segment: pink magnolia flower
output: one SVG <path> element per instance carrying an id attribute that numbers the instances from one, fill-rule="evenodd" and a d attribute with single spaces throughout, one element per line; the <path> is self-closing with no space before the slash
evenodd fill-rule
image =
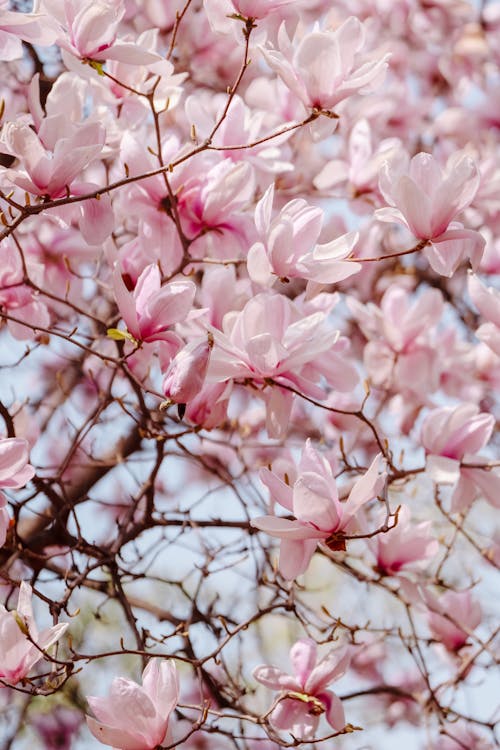
<path id="1" fill-rule="evenodd" d="M 298 739 L 307 740 L 312 738 L 316 732 L 321 715 L 324 715 L 331 727 L 337 731 L 343 731 L 345 724 L 345 717 L 343 707 L 339 698 L 333 691 L 326 689 L 330 683 L 341 678 L 349 667 L 350 655 L 347 648 L 332 649 L 326 656 L 317 663 L 317 650 L 316 643 L 310 639 L 306 638 L 297 641 L 289 651 L 294 674 L 289 675 L 277 667 L 265 665 L 257 666 L 252 673 L 256 680 L 267 687 L 281 691 L 278 703 L 270 715 L 271 722 L 278 730 L 288 730 Z"/>
<path id="2" fill-rule="evenodd" d="M 81 196 L 95 191 L 97 184 L 78 180 L 79 174 L 101 154 L 106 135 L 101 123 L 87 122 L 76 125 L 60 115 L 43 118 L 37 134 L 27 123 L 19 121 L 5 123 L 0 139 L 6 151 L 19 159 L 20 165 L 16 168 L 5 169 L 4 174 L 10 183 L 34 195 L 56 199 L 66 196 L 69 190 L 72 195 Z M 111 234 L 114 224 L 114 216 L 109 195 L 105 194 L 100 197 L 86 200 L 74 205 L 61 205 L 48 210 L 48 215 L 52 215 L 67 226 L 75 219 L 78 223 L 82 236 L 88 244 L 100 244 Z"/>
<path id="3" fill-rule="evenodd" d="M 260 479 L 270 489 L 271 498 L 295 516 L 293 520 L 272 515 L 251 519 L 251 525 L 281 540 L 279 563 L 280 571 L 285 578 L 292 579 L 305 572 L 319 542 L 323 542 L 332 550 L 345 550 L 345 538 L 359 509 L 379 494 L 385 484 L 386 472 L 379 473 L 381 454 L 377 455 L 366 473 L 356 481 L 347 499 L 340 501 L 332 468 L 326 459 L 314 449 L 309 439 L 303 449 L 298 469 L 298 475 L 293 485 L 288 484 L 267 468 L 260 469 Z"/>
<path id="4" fill-rule="evenodd" d="M 461 592 L 447 591 L 438 598 L 429 591 L 424 592 L 424 600 L 428 608 L 428 625 L 433 636 L 438 642 L 443 644 L 448 651 L 457 652 L 466 644 L 470 633 L 475 630 L 482 620 L 482 612 L 479 603 L 473 599 L 470 590 Z"/>
<path id="5" fill-rule="evenodd" d="M 121 250 L 121 266 L 123 271 L 128 273 L 135 280 L 146 265 L 159 261 L 164 274 L 171 275 L 181 264 L 183 252 L 182 246 L 176 232 L 175 226 L 168 214 L 170 200 L 166 194 L 165 183 L 159 175 L 130 184 L 120 195 L 121 210 L 136 222 L 137 237 L 124 245 Z M 123 166 L 127 165 L 128 174 L 135 176 L 153 170 L 156 165 L 151 155 L 142 144 L 130 132 L 125 132 L 121 140 L 120 155 Z M 176 137 L 171 135 L 163 145 L 163 153 L 166 160 L 172 159 L 179 152 L 180 146 Z M 179 169 L 182 183 L 185 177 L 181 165 Z"/>
<path id="6" fill-rule="evenodd" d="M 415 524 L 411 522 L 411 512 L 407 505 L 402 505 L 399 511 L 397 525 L 386 533 L 381 533 L 366 541 L 369 547 L 376 558 L 376 570 L 383 575 L 396 575 L 403 569 L 421 567 L 436 554 L 439 548 L 438 541 L 431 536 L 432 521 Z"/>
<path id="7" fill-rule="evenodd" d="M 25 274 L 21 256 L 14 244 L 7 239 L 2 244 L 2 264 L 0 268 L 0 309 L 15 318 L 26 323 L 26 325 L 7 319 L 7 325 L 12 336 L 21 340 L 33 337 L 35 327 L 47 328 L 50 323 L 50 315 L 46 306 L 24 282 Z M 39 283 L 43 277 L 43 266 L 38 263 L 34 263 L 28 258 L 26 262 L 31 279 Z"/>
<path id="8" fill-rule="evenodd" d="M 402 669 L 402 670 L 392 676 L 390 683 L 396 690 L 393 694 L 389 693 L 373 696 L 374 705 L 383 713 L 386 724 L 390 727 L 398 726 L 401 722 L 405 721 L 417 727 L 421 725 L 422 705 L 427 694 L 427 685 L 418 669 Z M 397 694 L 397 690 L 401 690 L 401 694 Z"/>
<path id="9" fill-rule="evenodd" d="M 116 750 L 152 750 L 162 743 L 166 737 L 170 715 L 177 704 L 179 691 L 176 668 L 174 661 L 156 658 L 149 662 L 142 674 L 142 686 L 127 678 L 119 677 L 113 680 L 108 698 L 89 696 L 88 702 L 95 717 L 86 716 L 87 724 L 92 734 L 103 744 L 110 745 Z"/>
<path id="10" fill-rule="evenodd" d="M 7 122 L 2 129 L 1 139 L 2 145 L 8 153 L 17 157 L 20 161 L 23 168 L 5 170 L 4 175 L 14 184 L 33 195 L 48 196 L 53 199 L 66 195 L 66 191 L 84 168 L 101 153 L 106 137 L 105 129 L 98 122 L 91 122 L 72 127 L 70 132 L 55 140 L 53 150 L 48 150 L 39 137 L 26 122 L 19 120 L 14 122 Z"/>
<path id="11" fill-rule="evenodd" d="M 252 285 L 247 277 L 237 278 L 234 265 L 220 266 L 213 265 L 208 267 L 204 272 L 200 287 L 198 291 L 200 304 L 207 312 L 208 320 L 215 328 L 222 329 L 222 324 L 225 314 L 233 310 L 240 310 L 252 294 Z"/>
<path id="12" fill-rule="evenodd" d="M 274 294 L 259 294 L 247 302 L 242 311 L 226 313 L 223 322 L 223 332 L 213 329 L 215 345 L 212 353 L 207 377 L 209 382 L 243 378 L 250 379 L 256 384 L 265 385 L 267 379 L 272 378 L 277 385 L 291 386 L 314 398 L 323 398 L 325 391 L 317 384 L 323 375 L 331 385 L 341 390 L 349 390 L 356 384 L 351 375 L 346 383 L 343 370 L 339 373 L 335 348 L 339 333 L 326 325 L 327 311 L 318 311 L 304 315 L 298 306 L 282 295 Z M 263 392 L 267 399 L 267 428 L 270 435 L 274 437 L 281 435 L 287 426 L 293 402 L 293 393 L 275 385 Z"/>
<path id="13" fill-rule="evenodd" d="M 452 497 L 452 510 L 459 511 L 470 506 L 477 495 L 479 490 L 486 500 L 496 507 L 500 507 L 500 476 L 492 469 L 487 469 L 487 461 L 476 454 L 489 442 L 495 423 L 494 415 L 480 412 L 476 405 L 466 403 L 455 407 L 444 407 L 432 410 L 423 421 L 421 431 L 421 442 L 428 455 L 426 465 L 431 476 L 437 483 L 456 484 Z M 477 466 L 469 468 L 467 462 Z M 485 469 L 477 465 L 485 463 Z"/>
<path id="14" fill-rule="evenodd" d="M 282 295 L 259 294 L 248 301 L 241 312 L 226 314 L 223 321 L 223 332 L 213 330 L 215 344 L 209 370 L 210 377 L 214 382 L 231 378 L 250 378 L 261 382 L 266 378 L 273 378 L 280 382 L 311 390 L 308 380 L 300 375 L 304 365 L 331 348 L 338 339 L 338 332 L 328 330 L 324 324 L 326 315 L 320 312 L 304 316 L 290 300 Z M 322 394 L 319 388 L 313 388 L 315 394 Z"/>
<path id="15" fill-rule="evenodd" d="M 186 280 L 170 282 L 161 287 L 161 276 L 157 264 L 151 264 L 144 269 L 139 278 L 133 292 L 129 291 L 125 285 L 119 266 L 115 267 L 113 278 L 113 288 L 118 306 L 129 333 L 137 341 L 151 342 L 160 340 L 169 343 L 177 350 L 182 344 L 180 338 L 174 333 L 166 329 L 175 324 L 184 320 L 191 310 L 196 290 L 195 284 Z"/>
<path id="16" fill-rule="evenodd" d="M 232 388 L 232 384 L 220 383 L 214 384 L 205 384 L 200 392 L 192 399 L 187 404 L 184 419 L 194 424 L 203 426 L 205 429 L 210 430 L 216 428 L 227 419 L 227 412 L 229 400 Z"/>
<path id="17" fill-rule="evenodd" d="M 293 44 L 287 35 L 285 25 L 281 26 L 278 37 L 279 50 L 264 48 L 260 48 L 267 63 L 280 77 L 288 87 L 302 102 L 306 108 L 330 111 L 340 102 L 356 92 L 367 93 L 377 87 L 385 76 L 389 54 L 380 59 L 358 58 L 365 44 L 365 28 L 357 18 L 351 16 L 340 26 L 334 30 L 322 31 L 316 30 L 304 35 L 297 44 Z"/>
<path id="18" fill-rule="evenodd" d="M 30 671 L 43 657 L 43 651 L 47 649 L 59 639 L 68 627 L 68 623 L 61 623 L 46 629 L 39 633 L 34 620 L 32 608 L 32 588 L 23 581 L 20 587 L 17 610 L 9 612 L 0 604 L 0 679 L 9 684 L 15 685 L 26 677 Z"/>
<path id="19" fill-rule="evenodd" d="M 253 199 L 254 189 L 254 172 L 251 165 L 242 161 L 235 164 L 230 158 L 211 164 L 209 158 L 204 159 L 202 155 L 198 162 L 194 161 L 186 168 L 177 197 L 177 207 L 186 235 L 191 238 L 197 238 L 190 248 L 190 252 L 194 257 L 205 256 L 222 258 L 227 257 L 233 258 L 248 247 L 246 236 L 250 218 L 241 210 Z"/>
<path id="20" fill-rule="evenodd" d="M 323 223 L 323 209 L 309 205 L 304 199 L 295 199 L 286 204 L 276 217 L 272 220 L 272 209 L 274 194 L 274 184 L 272 184 L 257 205 L 255 212 L 255 225 L 262 240 L 252 245 L 248 253 L 247 266 L 249 275 L 252 280 L 263 285 L 271 285 L 278 279 L 303 278 L 323 284 L 329 284 L 339 282 L 360 271 L 361 264 L 348 260 L 358 239 L 357 232 L 351 232 L 325 244 L 317 244 Z"/>
<path id="21" fill-rule="evenodd" d="M 227 100 L 226 95 L 215 95 L 209 91 L 187 97 L 185 104 L 185 113 L 195 130 L 199 141 L 209 137 L 216 125 L 221 123 L 211 141 L 220 149 L 221 156 L 234 162 L 246 161 L 258 170 L 274 173 L 291 172 L 294 166 L 285 159 L 282 144 L 290 137 L 290 133 L 285 133 L 269 141 L 265 138 L 270 129 L 277 126 L 274 118 L 269 122 L 260 108 L 254 104 L 252 108 L 239 96 L 235 94 L 227 115 L 223 117 Z M 238 144 L 248 144 L 264 139 L 249 149 L 234 149 L 228 148 Z M 229 147 L 223 151 L 220 147 Z M 249 99 L 247 94 L 245 100 Z"/>
<path id="22" fill-rule="evenodd" d="M 380 307 L 370 303 L 363 305 L 354 298 L 349 298 L 347 303 L 368 341 L 364 351 L 364 362 L 373 385 L 395 389 L 424 397 L 439 386 L 439 363 L 435 346 L 431 339 L 431 335 L 443 312 L 443 297 L 437 290 L 429 289 L 414 299 L 404 288 L 392 284 L 384 294 Z"/>
<path id="23" fill-rule="evenodd" d="M 44 713 L 38 713 L 31 717 L 31 722 L 33 726 L 42 739 L 45 750 L 70 750 L 75 735 L 82 723 L 83 719 L 81 712 L 78 710 L 68 708 L 62 705 L 57 705 L 56 707 Z"/>
<path id="24" fill-rule="evenodd" d="M 418 238 L 427 242 L 424 252 L 431 266 L 440 275 L 451 276 L 461 262 L 468 256 L 474 269 L 478 268 L 486 242 L 480 233 L 465 228 L 452 220 L 472 202 L 478 188 L 480 178 L 478 170 L 472 158 L 464 152 L 456 152 L 449 158 L 444 171 L 431 154 L 420 152 L 409 161 L 407 154 L 401 152 L 397 157 L 384 163 L 380 172 L 379 187 L 390 208 L 379 208 L 374 214 L 379 220 L 395 222 L 404 225 Z"/>
<path id="25" fill-rule="evenodd" d="M 373 142 L 372 133 L 370 124 L 365 117 L 356 122 L 350 134 L 347 149 L 347 158 L 328 161 L 313 180 L 314 185 L 318 190 L 325 191 L 336 196 L 345 197 L 347 188 L 347 195 L 352 197 L 352 210 L 373 210 L 373 204 L 381 206 L 382 198 L 378 188 L 379 174 L 381 165 L 401 149 L 401 141 L 396 138 L 388 138 L 381 141 L 376 146 Z"/>
<path id="26" fill-rule="evenodd" d="M 101 122 L 86 120 L 85 106 L 86 88 L 84 82 L 70 73 L 62 74 L 54 84 L 45 102 L 45 112 L 40 101 L 40 77 L 38 73 L 33 76 L 28 91 L 28 104 L 34 128 L 21 119 L 6 124 L 2 132 L 2 137 L 7 151 L 18 158 L 20 163 L 16 169 L 8 169 L 4 172 L 10 182 L 33 194 L 54 199 L 65 197 L 68 191 L 75 196 L 83 196 L 93 192 L 99 187 L 95 183 L 79 180 L 80 173 L 93 163 L 105 147 L 106 132 Z M 78 223 L 82 235 L 88 244 L 101 244 L 112 232 L 114 225 L 114 216 L 110 197 L 107 193 L 78 203 L 61 205 L 47 210 L 47 215 L 69 228 L 74 222 Z"/>
<path id="27" fill-rule="evenodd" d="M 500 291 L 492 287 L 485 287 L 474 274 L 470 273 L 468 281 L 468 290 L 472 300 L 481 314 L 488 322 L 481 325 L 476 332 L 476 336 L 482 341 L 496 354 L 500 356 Z"/>
<path id="28" fill-rule="evenodd" d="M 213 335 L 209 334 L 207 340 L 201 342 L 193 342 L 179 351 L 171 362 L 165 374 L 162 388 L 166 397 L 174 402 L 186 404 L 196 397 L 202 389 L 208 368 L 211 350 L 213 346 Z"/>
<path id="29" fill-rule="evenodd" d="M 153 64 L 161 61 L 161 57 L 131 41 L 124 41 L 117 38 L 119 26 L 125 14 L 125 3 L 121 0 L 95 0 L 91 3 L 82 3 L 77 0 L 65 0 L 64 4 L 56 0 L 41 0 L 40 6 L 59 26 L 57 43 L 60 48 L 81 59 L 88 59 L 97 61 L 116 60 L 133 65 Z"/>

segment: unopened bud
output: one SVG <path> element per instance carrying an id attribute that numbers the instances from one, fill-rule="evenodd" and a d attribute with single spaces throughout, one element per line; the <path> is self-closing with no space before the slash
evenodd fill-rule
<path id="1" fill-rule="evenodd" d="M 185 404 L 195 398 L 202 389 L 207 372 L 210 356 L 210 352 L 213 346 L 213 335 L 209 333 L 205 342 L 188 345 L 179 351 L 167 369 L 163 383 L 163 391 L 166 397 L 176 403 Z"/>

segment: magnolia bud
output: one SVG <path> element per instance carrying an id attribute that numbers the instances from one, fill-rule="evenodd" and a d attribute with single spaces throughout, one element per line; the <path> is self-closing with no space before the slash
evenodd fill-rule
<path id="1" fill-rule="evenodd" d="M 212 333 L 208 333 L 206 342 L 198 343 L 191 343 L 179 351 L 167 369 L 163 383 L 163 391 L 166 397 L 173 402 L 185 404 L 197 396 L 203 386 L 207 371 L 212 347 L 214 342 Z"/>

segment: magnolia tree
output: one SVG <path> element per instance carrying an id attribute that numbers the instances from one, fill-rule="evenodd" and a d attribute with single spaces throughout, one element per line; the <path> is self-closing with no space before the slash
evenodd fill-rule
<path id="1" fill-rule="evenodd" d="M 0 732 L 4 750 L 113 747 L 118 750 L 269 750 L 286 747 L 350 750 L 490 750 L 497 745 L 495 571 L 500 562 L 500 465 L 495 428 L 500 377 L 500 3 L 435 0 L 37 0 L 34 6 L 0 0 L 0 319 L 0 596 Z"/>

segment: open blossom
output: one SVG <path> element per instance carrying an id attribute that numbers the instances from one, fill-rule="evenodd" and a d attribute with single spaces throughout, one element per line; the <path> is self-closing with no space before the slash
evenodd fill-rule
<path id="1" fill-rule="evenodd" d="M 349 136 L 346 158 L 342 159 L 336 158 L 326 163 L 314 179 L 313 184 L 318 190 L 327 191 L 335 196 L 344 197 L 346 192 L 352 196 L 352 208 L 355 212 L 361 208 L 358 199 L 366 202 L 370 211 L 374 203 L 380 206 L 381 198 L 378 186 L 378 181 L 381 165 L 392 157 L 401 147 L 400 139 L 394 138 L 383 139 L 376 147 L 373 142 L 372 133 L 369 121 L 363 118 L 356 122 Z"/>
<path id="2" fill-rule="evenodd" d="M 24 282 L 25 275 L 22 258 L 14 244 L 7 239 L 2 244 L 2 264 L 0 268 L 0 309 L 4 311 L 10 316 L 26 323 L 17 322 L 13 320 L 7 320 L 7 325 L 12 336 L 18 339 L 32 338 L 37 327 L 46 328 L 50 325 L 50 314 L 44 302 Z M 28 261 L 28 268 L 31 278 L 38 281 L 43 278 L 43 268 L 41 264 Z"/>
<path id="3" fill-rule="evenodd" d="M 7 122 L 3 127 L 1 137 L 2 147 L 20 160 L 22 168 L 4 170 L 4 173 L 12 183 L 34 195 L 47 196 L 53 199 L 66 195 L 66 191 L 84 168 L 101 153 L 106 134 L 105 130 L 98 122 L 91 122 L 72 127 L 72 132 L 67 132 L 54 143 L 53 150 L 48 150 L 39 137 L 26 122 L 19 120 L 14 122 Z"/>
<path id="4" fill-rule="evenodd" d="M 381 533 L 372 538 L 367 540 L 368 545 L 376 559 L 376 569 L 383 575 L 396 575 L 403 569 L 412 569 L 421 567 L 438 552 L 439 546 L 438 541 L 431 536 L 432 521 L 423 522 L 418 524 L 412 523 L 410 509 L 404 504 L 399 510 L 397 525 L 386 533 Z"/>
<path id="5" fill-rule="evenodd" d="M 267 687 L 281 691 L 277 705 L 270 714 L 270 720 L 277 729 L 288 730 L 298 739 L 307 740 L 312 738 L 316 732 L 321 715 L 323 714 L 332 728 L 341 732 L 345 725 L 345 717 L 343 707 L 337 695 L 327 688 L 330 683 L 341 678 L 349 667 L 350 655 L 347 648 L 332 649 L 326 656 L 317 663 L 317 650 L 316 643 L 310 639 L 305 638 L 297 641 L 289 652 L 294 674 L 289 675 L 277 667 L 265 665 L 257 666 L 253 672 L 254 678 Z"/>
<path id="6" fill-rule="evenodd" d="M 392 221 L 406 226 L 416 238 L 427 242 L 424 252 L 432 268 L 441 275 L 451 276 L 458 266 L 466 257 L 470 258 L 473 268 L 477 268 L 481 260 L 486 240 L 478 232 L 464 228 L 461 224 L 453 221 L 472 201 L 478 189 L 480 177 L 474 160 L 465 152 L 457 152 L 449 158 L 444 171 L 432 154 L 420 152 L 410 160 L 403 151 L 397 157 L 385 162 L 381 169 L 379 181 L 380 191 L 391 208 L 379 208 L 374 215 L 381 221 Z"/>
<path id="7" fill-rule="evenodd" d="M 252 199 L 254 191 L 254 174 L 250 164 L 242 161 L 235 164 L 231 159 L 213 162 L 208 159 L 201 159 L 198 163 L 194 162 L 186 168 L 182 175 L 182 186 L 177 197 L 177 209 L 187 236 L 191 238 L 197 237 L 190 250 L 193 256 L 200 252 L 211 257 L 234 257 L 238 252 L 238 246 L 246 249 L 246 228 L 250 221 L 242 210 Z"/>
<path id="8" fill-rule="evenodd" d="M 303 278 L 325 284 L 335 283 L 345 279 L 361 270 L 361 264 L 347 260 L 358 238 L 357 232 L 351 232 L 325 244 L 317 244 L 323 223 L 323 212 L 321 208 L 309 205 L 304 199 L 295 199 L 286 204 L 276 217 L 272 218 L 272 209 L 274 194 L 274 184 L 272 184 L 257 205 L 255 212 L 255 223 L 261 239 L 250 248 L 247 259 L 248 272 L 253 281 L 266 285 L 274 283 L 277 279 Z"/>
<path id="9" fill-rule="evenodd" d="M 34 195 L 56 199 L 67 197 L 68 191 L 74 196 L 88 195 L 98 189 L 98 184 L 80 178 L 87 167 L 92 168 L 105 149 L 106 131 L 102 124 L 91 117 L 87 118 L 84 82 L 73 74 L 65 73 L 56 80 L 42 108 L 40 96 L 43 85 L 37 72 L 32 78 L 27 94 L 28 104 L 33 125 L 21 118 L 5 123 L 1 135 L 2 144 L 6 151 L 20 160 L 16 168 L 5 169 L 3 173 L 10 183 Z M 110 196 L 105 193 L 96 198 L 90 198 L 79 203 L 59 205 L 50 209 L 50 216 L 67 227 L 77 222 L 87 244 L 100 244 L 111 234 L 114 224 L 114 217 Z"/>
<path id="10" fill-rule="evenodd" d="M 23 581 L 20 587 L 17 611 L 8 611 L 0 604 L 0 679 L 7 683 L 14 685 L 26 678 L 30 671 L 43 657 L 43 651 L 47 649 L 59 639 L 68 627 L 68 623 L 61 623 L 46 629 L 39 633 L 33 617 L 32 602 L 32 588 Z"/>
<path id="11" fill-rule="evenodd" d="M 480 623 L 482 618 L 482 612 L 479 603 L 473 599 L 470 590 L 460 592 L 448 591 L 437 597 L 427 590 L 423 596 L 428 609 L 428 624 L 433 636 L 438 642 L 443 644 L 448 651 L 455 652 L 459 650 L 467 643 L 470 633 L 474 631 Z"/>
<path id="12" fill-rule="evenodd" d="M 173 281 L 162 286 L 160 271 L 156 264 L 152 264 L 144 268 L 132 293 L 126 288 L 119 266 L 115 268 L 113 279 L 113 287 L 117 303 L 121 314 L 131 336 L 138 341 L 152 342 L 162 340 L 178 348 L 183 344 L 176 334 L 168 330 L 170 326 L 184 320 L 191 310 L 196 290 L 195 285 L 190 281 Z"/>
<path id="13" fill-rule="evenodd" d="M 480 412 L 476 405 L 465 403 L 455 407 L 444 407 L 432 410 L 423 421 L 421 432 L 421 442 L 427 453 L 426 467 L 435 482 L 456 485 L 452 497 L 452 510 L 460 511 L 469 506 L 477 495 L 479 490 L 486 500 L 496 507 L 500 506 L 500 476 L 492 469 L 487 469 L 487 460 L 477 455 L 487 444 L 491 436 L 495 422 L 494 415 Z M 474 463 L 472 468 L 461 464 Z M 484 462 L 485 468 L 477 467 Z"/>
<path id="14" fill-rule="evenodd" d="M 437 290 L 430 289 L 415 298 L 404 289 L 394 284 L 387 289 L 379 307 L 371 303 L 364 305 L 354 298 L 349 298 L 347 303 L 368 341 L 364 351 L 364 362 L 373 385 L 407 391 L 419 395 L 427 394 L 437 388 L 439 383 L 439 361 L 430 335 L 441 317 L 443 310 L 443 297 Z"/>
<path id="15" fill-rule="evenodd" d="M 149 662 L 142 674 L 142 686 L 127 678 L 119 677 L 113 680 L 108 698 L 90 696 L 87 700 L 95 717 L 86 716 L 87 725 L 94 736 L 103 744 L 110 745 L 116 750 L 152 750 L 162 743 L 166 737 L 170 715 L 177 704 L 179 689 L 176 669 L 174 661 L 156 658 Z"/>
<path id="16" fill-rule="evenodd" d="M 288 484 L 266 467 L 260 470 L 260 478 L 270 491 L 271 497 L 295 517 L 293 520 L 272 515 L 252 519 L 251 525 L 281 540 L 279 564 L 280 571 L 285 578 L 292 579 L 305 572 L 319 542 L 323 542 L 333 550 L 345 550 L 345 538 L 359 509 L 379 494 L 384 486 L 386 476 L 385 472 L 379 473 L 381 454 L 377 455 L 366 473 L 356 481 L 347 499 L 340 501 L 332 468 L 326 459 L 314 449 L 309 439 L 302 452 L 297 477 L 293 485 Z"/>
<path id="17" fill-rule="evenodd" d="M 318 310 L 304 316 L 298 306 L 282 295 L 260 294 L 249 300 L 241 312 L 229 312 L 223 318 L 223 331 L 212 330 L 215 342 L 211 357 L 207 378 L 209 383 L 233 379 L 251 379 L 255 384 L 264 385 L 268 379 L 273 379 L 274 385 L 263 392 L 267 400 L 267 428 L 270 436 L 279 437 L 287 426 L 293 402 L 293 394 L 285 386 L 292 387 L 313 398 L 324 398 L 324 392 L 318 383 L 323 375 L 332 387 L 342 391 L 350 391 L 356 383 L 356 376 L 352 367 L 345 368 L 340 365 L 336 349 L 337 345 L 344 349 L 345 339 L 339 339 L 339 332 L 326 325 L 327 312 Z"/>
<path id="18" fill-rule="evenodd" d="M 251 378 L 257 382 L 270 377 L 284 384 L 290 384 L 321 396 L 323 391 L 308 382 L 309 378 L 302 377 L 301 372 L 306 363 L 310 363 L 320 354 L 325 354 L 338 340 L 338 331 L 328 330 L 324 324 L 326 315 L 318 312 L 303 317 L 296 305 L 282 295 L 260 294 L 249 300 L 241 312 L 226 314 L 223 321 L 223 332 L 213 330 L 215 343 L 209 370 L 213 382 L 233 378 Z"/>
<path id="19" fill-rule="evenodd" d="M 280 77 L 286 85 L 302 102 L 307 109 L 331 110 L 342 100 L 357 92 L 367 93 L 377 87 L 385 76 L 389 54 L 379 59 L 358 58 L 365 44 L 365 30 L 363 24 L 356 18 L 351 16 L 335 30 L 322 31 L 316 30 L 304 35 L 298 43 L 292 43 L 287 35 L 285 25 L 281 26 L 278 37 L 279 50 L 262 48 L 262 53 L 267 63 Z"/>
<path id="20" fill-rule="evenodd" d="M 116 60 L 133 65 L 151 64 L 161 61 L 161 57 L 141 47 L 134 42 L 118 39 L 118 28 L 125 14 L 125 3 L 121 0 L 96 0 L 84 3 L 76 0 L 40 0 L 39 7 L 48 14 L 59 27 L 57 42 L 60 48 L 81 59 L 89 59 L 97 61 Z"/>
<path id="21" fill-rule="evenodd" d="M 290 137 L 290 133 L 284 133 L 269 142 L 265 137 L 270 127 L 259 108 L 251 108 L 246 101 L 236 94 L 233 99 L 229 111 L 225 118 L 223 115 L 226 104 L 226 97 L 207 92 L 187 97 L 185 104 L 185 114 L 194 126 L 199 140 L 209 137 L 217 123 L 221 123 L 212 139 L 215 146 L 228 148 L 219 152 L 234 163 L 244 161 L 265 172 L 276 173 L 293 170 L 293 166 L 284 156 L 283 144 Z M 230 148 L 235 144 L 250 144 L 256 142 L 254 146 L 243 150 Z M 271 122 L 275 122 L 274 117 Z"/>
<path id="22" fill-rule="evenodd" d="M 71 746 L 83 719 L 79 710 L 68 708 L 62 705 L 58 705 L 47 712 L 38 713 L 31 717 L 31 724 L 37 731 L 43 742 L 44 750 L 71 750 Z"/>
<path id="23" fill-rule="evenodd" d="M 482 341 L 496 354 L 500 356 L 500 291 L 492 287 L 486 287 L 474 274 L 470 273 L 468 281 L 468 290 L 472 300 L 481 314 L 488 322 L 481 325 L 476 332 L 476 336 Z"/>
<path id="24" fill-rule="evenodd" d="M 30 105 L 37 132 L 21 119 L 5 123 L 0 136 L 0 144 L 5 151 L 19 159 L 19 167 L 6 169 L 2 172 L 10 183 L 31 194 L 55 200 L 66 196 L 69 191 L 72 195 L 79 196 L 94 192 L 98 185 L 79 179 L 82 171 L 101 155 L 106 138 L 106 129 L 98 122 L 73 122 L 71 118 L 78 119 L 77 106 L 78 98 L 75 94 L 69 99 L 57 84 L 54 88 L 53 96 L 48 98 L 48 108 L 53 110 L 50 116 L 42 117 L 43 111 L 40 104 L 38 76 L 35 76 L 30 87 Z M 105 194 L 97 198 L 89 199 L 73 205 L 67 204 L 50 209 L 52 216 L 68 227 L 74 220 L 78 223 L 82 236 L 88 244 L 100 244 L 112 233 L 114 219 L 110 196 Z M 60 109 L 66 105 L 69 109 L 71 116 Z"/>

